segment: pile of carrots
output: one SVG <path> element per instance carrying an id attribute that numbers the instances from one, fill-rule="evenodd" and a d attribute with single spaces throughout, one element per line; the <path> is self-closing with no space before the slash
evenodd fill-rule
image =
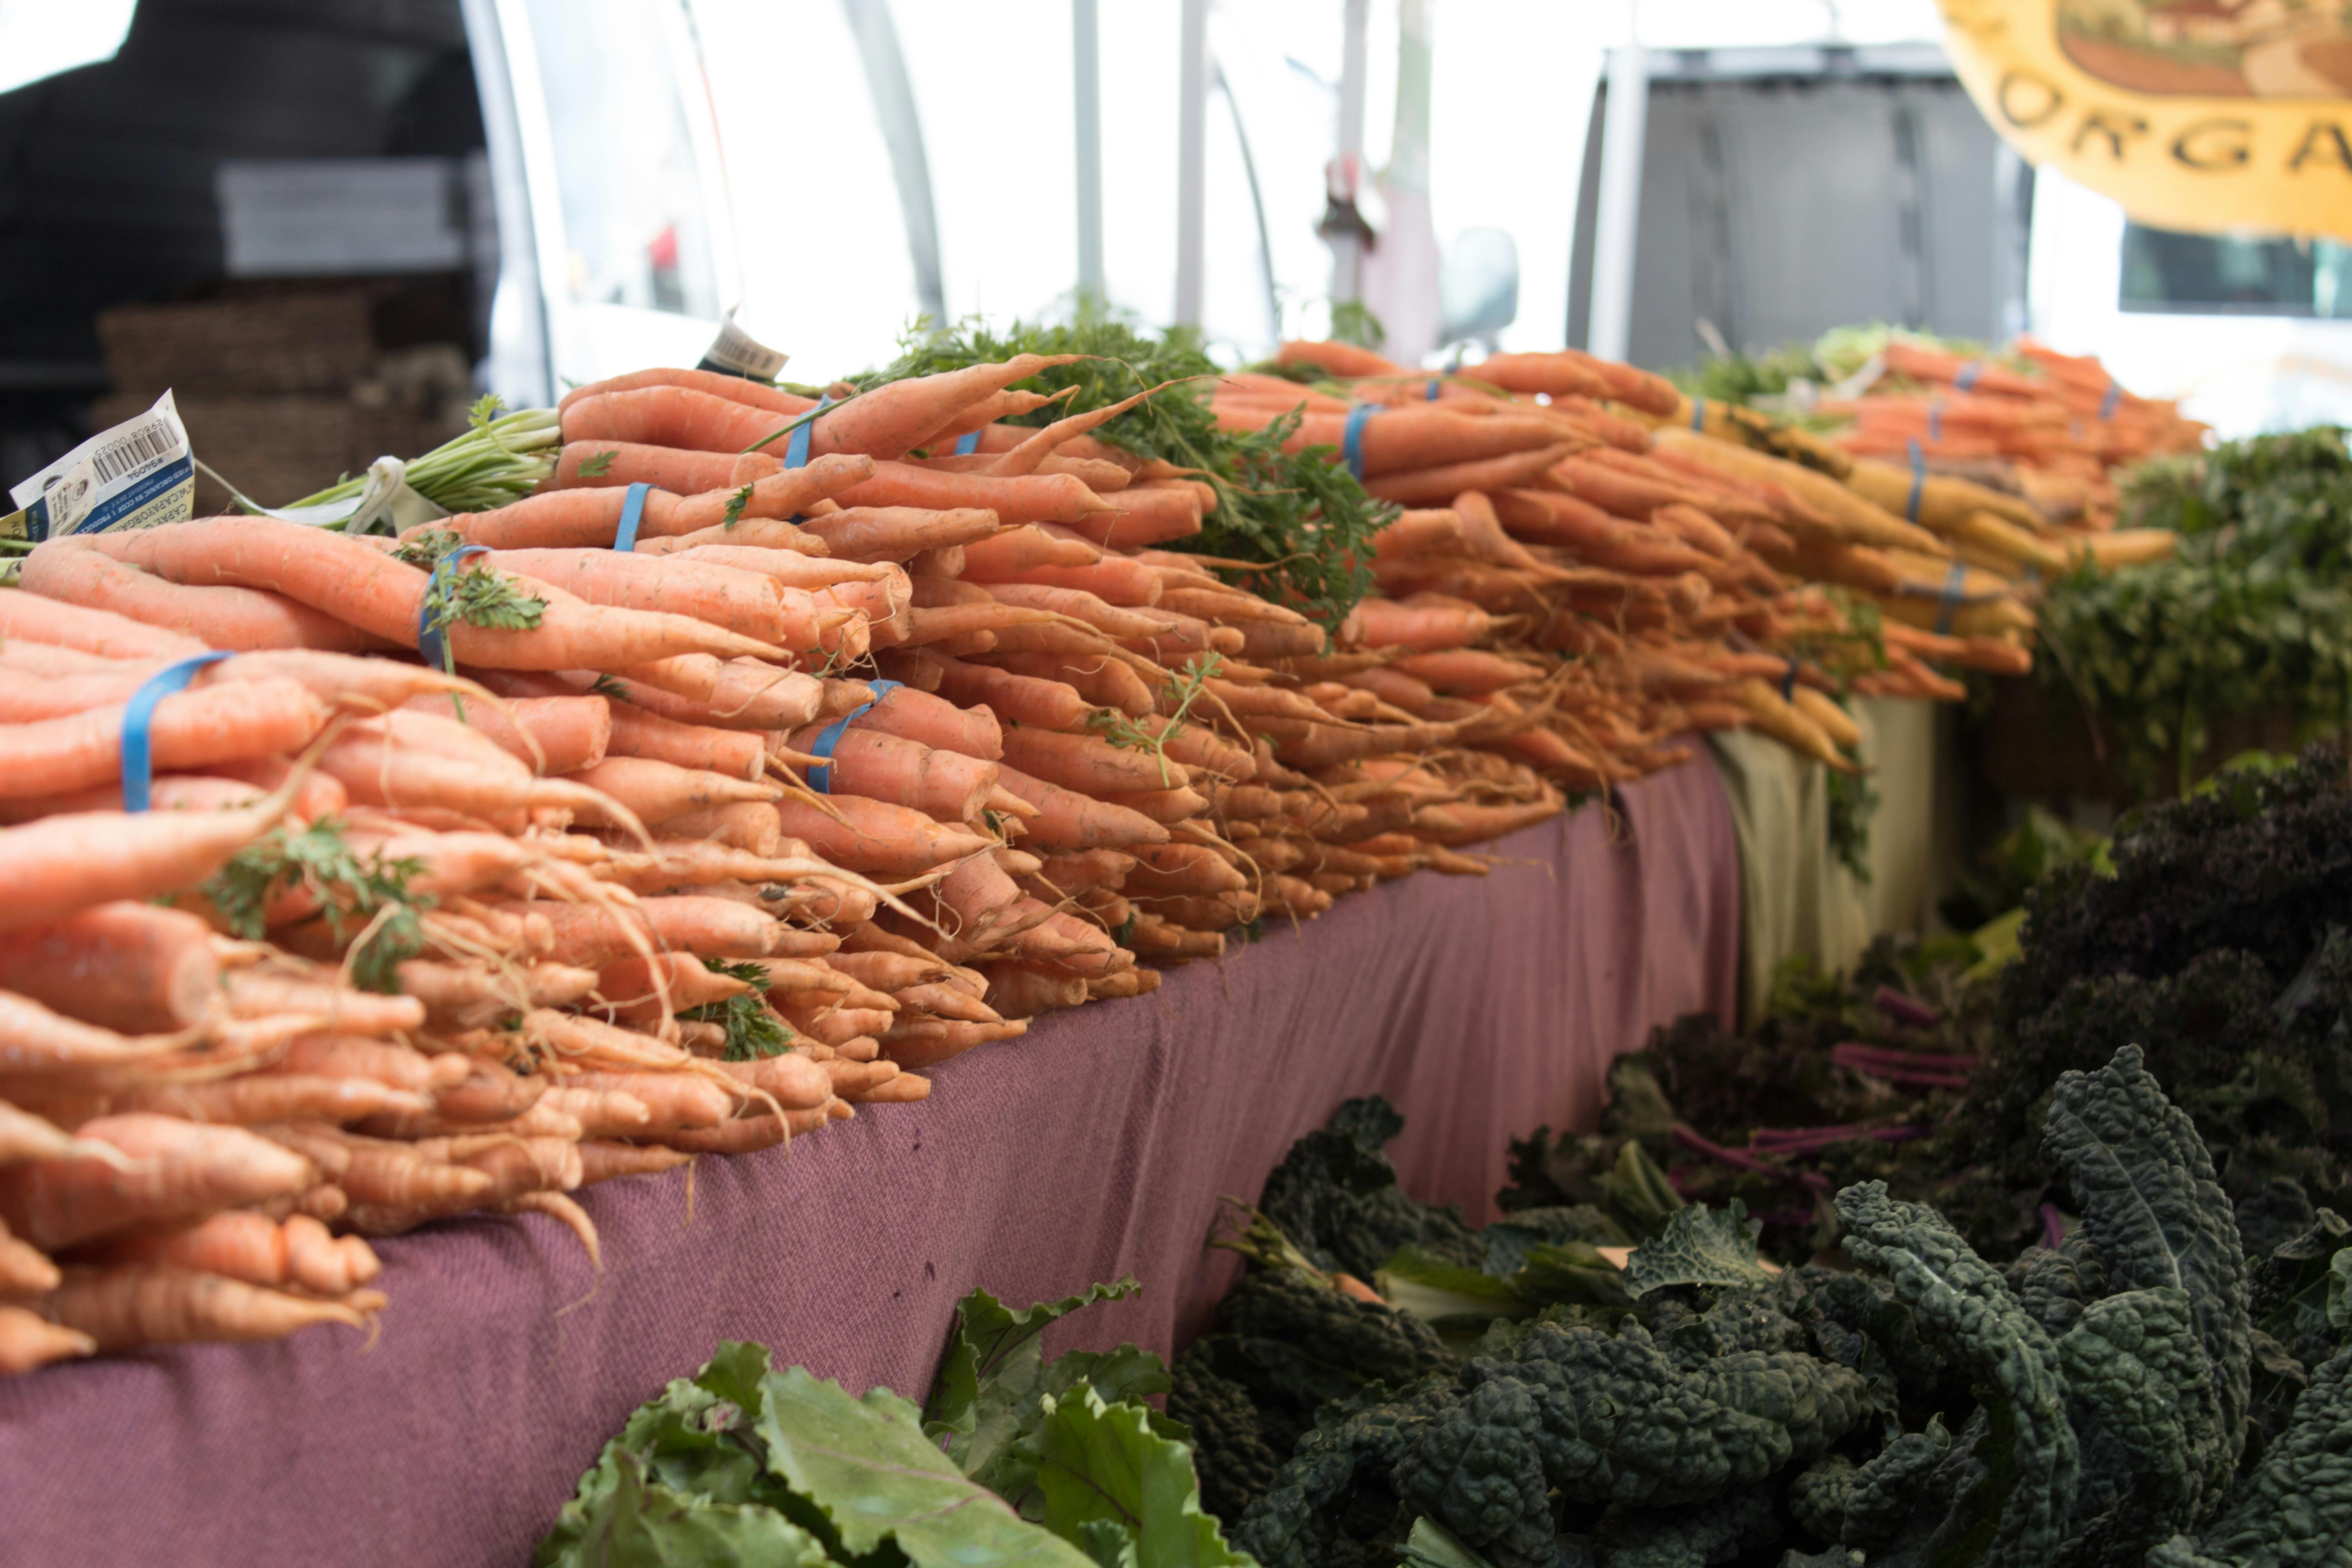
<path id="1" fill-rule="evenodd" d="M 1812 412 L 1844 423 L 1831 439 L 1851 456 L 1979 481 L 2012 496 L 2034 519 L 2098 532 L 2114 527 L 2117 496 L 2110 476 L 2118 468 L 2157 455 L 2200 451 L 2209 427 L 2181 416 L 2173 402 L 2141 397 L 2126 390 L 2096 358 L 2064 355 L 2025 337 L 2018 340 L 2003 361 L 1973 358 L 1897 334 L 1871 363 L 1875 375 L 1858 395 L 1817 403 Z"/>
<path id="2" fill-rule="evenodd" d="M 1420 869 L 1481 874 L 1472 847 L 1686 756 L 1675 736 L 1747 725 L 1832 767 L 1852 768 L 1859 737 L 1842 692 L 1957 698 L 1937 663 L 2023 668 L 2023 627 L 1969 584 L 1972 505 L 1894 517 L 1867 490 L 1711 426 L 1656 377 L 1576 354 L 1499 356 L 1460 376 L 1421 377 L 1339 344 L 1286 344 L 1282 373 L 1159 388 L 1075 414 L 1019 385 L 1056 362 L 1035 354 L 813 398 L 729 375 L 656 368 L 576 389 L 559 409 L 563 447 L 537 494 L 383 539 L 240 516 L 40 544 L 0 611 L 0 1373 L 135 1344 L 273 1337 L 315 1322 L 366 1328 L 385 1305 L 368 1239 L 465 1212 L 548 1216 L 598 1249 L 582 1188 L 780 1144 L 873 1106 L 926 1099 L 929 1068 L 1055 1010 L 1151 992 L 1164 966 L 1223 955 L 1229 937 Z M 1250 587 L 1261 564 L 1185 552 L 1219 496 L 1200 476 L 1128 453 L 1104 426 L 1149 396 L 1207 396 L 1220 423 L 1254 429 L 1305 406 L 1297 447 L 1327 447 L 1399 510 L 1367 563 L 1380 587 L 1331 632 Z M 1958 605 L 1913 604 L 1914 561 L 1962 584 Z"/>

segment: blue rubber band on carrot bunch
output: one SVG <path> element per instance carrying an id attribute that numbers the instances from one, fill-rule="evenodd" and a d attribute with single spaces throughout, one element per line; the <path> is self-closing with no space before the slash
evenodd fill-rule
<path id="1" fill-rule="evenodd" d="M 125 706 L 121 745 L 121 786 L 124 811 L 137 813 L 150 810 L 152 772 L 152 725 L 154 710 L 165 697 L 184 690 L 200 671 L 232 656 L 231 651 L 211 651 L 182 659 L 152 676 L 138 688 Z"/>
<path id="2" fill-rule="evenodd" d="M 430 668 L 446 669 L 450 668 L 442 626 L 436 624 L 433 607 L 437 595 L 446 595 L 457 566 L 467 558 L 490 552 L 488 546 L 467 545 L 443 557 L 434 567 L 419 605 L 417 651 Z"/>
<path id="3" fill-rule="evenodd" d="M 1963 600 L 1965 585 L 1965 564 L 1956 560 L 1949 569 L 1940 595 L 1935 626 L 1936 635 L 1949 636 L 1956 610 Z"/>
<path id="4" fill-rule="evenodd" d="M 1906 508 L 1906 520 L 1915 525 L 1918 523 L 1927 474 L 1924 451 L 1919 442 L 1915 439 L 1909 443 L 1908 448 L 1911 468 L 1911 483 Z"/>
<path id="5" fill-rule="evenodd" d="M 836 745 L 849 725 L 903 683 L 888 679 L 876 679 L 866 683 L 875 694 L 873 698 L 826 727 L 816 738 L 810 749 L 810 753 L 823 760 L 806 766 L 804 771 L 810 788 L 818 794 L 829 794 L 829 776 L 832 758 Z"/>
<path id="6" fill-rule="evenodd" d="M 621 552 L 633 552 L 637 540 L 646 497 L 654 487 L 649 482 L 632 483 L 628 488 L 617 526 L 613 550 Z"/>
<path id="7" fill-rule="evenodd" d="M 1362 444 L 1364 427 L 1373 414 L 1379 411 L 1378 405 L 1367 403 L 1359 403 L 1350 410 L 1343 435 L 1342 451 L 1345 463 L 1353 477 L 1361 484 L 1365 475 Z"/>

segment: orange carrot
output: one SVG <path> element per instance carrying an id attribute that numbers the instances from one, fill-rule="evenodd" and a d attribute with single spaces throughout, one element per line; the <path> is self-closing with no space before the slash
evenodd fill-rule
<path id="1" fill-rule="evenodd" d="M 1476 606 L 1430 595 L 1417 595 L 1413 601 L 1400 602 L 1376 598 L 1361 600 L 1340 627 L 1342 645 L 1370 647 L 1406 647 L 1429 651 L 1465 647 L 1486 638 L 1493 631 L 1493 618 Z"/>
<path id="2" fill-rule="evenodd" d="M 877 731 L 985 761 L 999 760 L 1003 755 L 1002 731 L 992 713 L 964 710 L 904 685 L 888 692 L 853 721 L 849 728 Z M 815 738 L 804 731 L 794 739 L 800 750 Z"/>
<path id="3" fill-rule="evenodd" d="M 411 710 L 453 719 L 462 715 L 466 722 L 540 773 L 551 775 L 568 773 L 600 762 L 611 746 L 616 727 L 614 706 L 599 696 L 520 699 L 497 708 L 486 703 L 461 704 L 463 700 L 436 696 L 417 698 L 404 705 Z"/>
<path id="4" fill-rule="evenodd" d="M 85 1334 L 102 1351 L 184 1342 L 272 1340 L 317 1324 L 338 1323 L 356 1329 L 366 1327 L 367 1312 L 382 1305 L 381 1295 L 357 1291 L 346 1301 L 321 1300 L 292 1295 L 168 1264 L 139 1263 L 68 1268 L 61 1288 L 42 1301 L 43 1310 L 61 1327 Z"/>
<path id="5" fill-rule="evenodd" d="M 1000 722 L 1007 721 L 1055 730 L 1073 730 L 1083 724 L 1090 710 L 1087 700 L 1073 686 L 1056 679 L 1038 679 L 1034 674 L 944 658 L 934 661 L 940 672 L 940 690 L 954 702 L 967 708 L 987 706 Z M 1050 661 L 1050 656 L 1035 656 L 1040 665 Z"/>
<path id="6" fill-rule="evenodd" d="M 1339 377 L 1377 376 L 1400 376 L 1411 374 L 1405 368 L 1370 351 L 1336 341 L 1293 341 L 1282 342 L 1274 357 L 1276 363 L 1300 363 L 1318 366 Z"/>
<path id="7" fill-rule="evenodd" d="M 357 652 L 388 646 L 385 639 L 278 594 L 243 586 L 187 586 L 138 571 L 95 550 L 85 541 L 61 538 L 38 547 L 26 559 L 20 581 L 26 592 L 71 605 L 120 614 L 212 647 L 245 649 L 310 647 Z"/>
<path id="8" fill-rule="evenodd" d="M 646 823 L 658 823 L 689 811 L 737 803 L 772 800 L 782 794 L 779 785 L 690 768 L 643 757 L 609 757 L 572 776 L 576 782 L 620 804 Z"/>
<path id="9" fill-rule="evenodd" d="M 315 1183 L 319 1173 L 306 1159 L 237 1128 L 202 1126 L 172 1117 L 134 1113 L 88 1121 L 76 1132 L 83 1142 L 109 1144 L 131 1159 L 119 1163 L 88 1156 L 40 1162 L 0 1169 L 0 1215 L 15 1234 L 47 1251 L 134 1226 L 152 1226 L 300 1192 Z"/>
<path id="10" fill-rule="evenodd" d="M 857 506 L 807 520 L 806 531 L 825 542 L 834 555 L 850 560 L 905 562 L 924 551 L 987 539 L 998 530 L 998 516 L 992 510 L 966 507 L 943 510 L 887 505 Z"/>
<path id="11" fill-rule="evenodd" d="M 817 647 L 819 628 L 812 603 L 803 597 L 793 605 L 772 578 L 717 565 L 604 549 L 549 550 L 495 551 L 488 561 L 489 568 L 554 585 L 591 604 L 689 616 L 769 645 L 795 650 Z"/>
<path id="12" fill-rule="evenodd" d="M 872 459 L 853 456 L 830 456 L 805 466 L 699 494 L 679 495 L 663 488 L 650 491 L 642 501 L 636 536 L 641 542 L 693 533 L 741 519 L 788 518 L 873 473 Z M 410 535 L 432 530 L 452 531 L 470 542 L 502 549 L 585 547 L 608 548 L 614 544 L 627 498 L 626 489 L 599 487 L 543 491 L 501 508 L 473 513 L 460 513 L 408 530 Z"/>
<path id="13" fill-rule="evenodd" d="M 1029 774 L 1061 786 L 1100 797 L 1122 792 L 1160 790 L 1184 782 L 1150 753 L 1120 749 L 1094 735 L 1054 731 L 1020 725 L 1003 732 L 1005 762 Z"/>
<path id="14" fill-rule="evenodd" d="M 21 1307 L 0 1304 L 0 1376 L 19 1375 L 53 1362 L 94 1354 L 100 1348 L 98 1342 L 85 1332 L 51 1322 Z"/>
<path id="15" fill-rule="evenodd" d="M 541 493 L 578 487 L 625 487 L 641 481 L 681 496 L 735 490 L 773 477 L 783 471 L 780 455 L 705 452 L 643 443 L 590 440 L 568 442 L 561 450 L 552 476 L 541 484 Z"/>
<path id="16" fill-rule="evenodd" d="M 600 441 L 635 444 L 723 454 L 743 453 L 790 423 L 792 418 L 688 386 L 659 384 L 592 394 L 569 400 L 560 417 L 566 446 Z M 781 458 L 782 446 L 767 455 Z M 827 446 L 827 452 L 846 449 Z"/>
<path id="17" fill-rule="evenodd" d="M 1417 507 L 1443 506 L 1465 490 L 1491 491 L 1526 484 L 1580 448 L 1571 442 L 1505 456 L 1396 472 L 1367 479 L 1366 491 L 1378 499 Z"/>
<path id="18" fill-rule="evenodd" d="M 1007 1019 L 993 1023 L 943 1021 L 921 1041 L 893 1041 L 884 1047 L 889 1058 L 902 1068 L 901 1079 L 922 1084 L 927 1095 L 929 1080 L 916 1078 L 917 1071 L 928 1068 L 975 1047 L 996 1040 L 1017 1037 L 1026 1032 L 1026 1020 Z"/>
<path id="19" fill-rule="evenodd" d="M 918 810 L 857 795 L 835 795 L 828 802 L 840 819 L 817 807 L 789 799 L 775 808 L 784 833 L 806 841 L 816 854 L 847 869 L 880 876 L 911 877 L 988 847 L 992 840 L 944 825 Z"/>
<path id="20" fill-rule="evenodd" d="M 834 748 L 832 764 L 823 773 L 828 788 L 836 795 L 854 795 L 908 806 L 944 824 L 975 821 L 999 783 L 997 764 L 879 731 L 855 730 L 843 733 Z"/>
<path id="21" fill-rule="evenodd" d="M 692 1162 L 690 1152 L 661 1147 L 636 1147 L 607 1140 L 585 1140 L 578 1146 L 583 1168 L 583 1186 L 627 1176 L 657 1174 Z"/>
<path id="22" fill-rule="evenodd" d="M 1002 786 L 1037 807 L 1041 815 L 1026 824 L 1026 841 L 1043 847 L 1064 849 L 1103 847 L 1125 848 L 1129 846 L 1168 842 L 1168 828 L 1137 813 L 1079 794 L 1005 766 L 1002 771 Z"/>
<path id="23" fill-rule="evenodd" d="M 381 1271 L 381 1262 L 364 1241 L 357 1237 L 336 1238 L 317 1220 L 298 1214 L 279 1222 L 250 1211 L 227 1211 L 212 1216 L 184 1231 L 115 1240 L 104 1246 L 100 1255 L 105 1262 L 161 1262 L 261 1286 L 295 1287 L 320 1296 L 341 1297 L 370 1283 Z"/>
<path id="24" fill-rule="evenodd" d="M 1129 886 L 1140 894 L 1186 894 L 1208 896 L 1242 890 L 1249 885 L 1243 872 L 1204 845 L 1174 843 L 1138 847 L 1134 852 L 1134 866 L 1128 877 Z"/>
<path id="25" fill-rule="evenodd" d="M 850 562 L 795 551 L 723 542 L 692 545 L 668 552 L 672 558 L 704 562 L 766 574 L 786 586 L 812 592 L 850 583 L 898 581 L 905 574 L 891 563 Z M 903 603 L 905 595 L 902 588 L 898 597 Z"/>
<path id="26" fill-rule="evenodd" d="M 327 721 L 327 708 L 306 689 L 291 680 L 273 679 L 226 683 L 167 696 L 153 709 L 150 744 L 155 766 L 183 769 L 301 749 Z M 89 787 L 120 772 L 124 705 L 119 702 L 69 716 L 16 725 L 0 725 L 0 795 L 47 795 Z"/>
<path id="27" fill-rule="evenodd" d="M 792 416 L 814 406 L 814 400 L 730 373 L 668 367 L 652 367 L 571 388 L 557 405 L 559 414 L 585 396 L 659 385 L 682 386 L 772 413 Z"/>
<path id="28" fill-rule="evenodd" d="M 1159 571 L 1126 556 L 1108 555 L 1094 563 L 1079 565 L 1038 564 L 1017 571 L 980 572 L 968 565 L 964 576 L 973 582 L 1034 584 L 1087 591 L 1109 605 L 1146 608 L 1158 603 L 1164 588 Z"/>
<path id="29" fill-rule="evenodd" d="M 979 404 L 1009 387 L 1010 384 L 1084 357 L 1073 355 L 1045 356 L 1024 353 L 1003 363 L 977 364 L 952 371 L 887 384 L 866 392 L 818 416 L 811 431 L 812 452 L 865 452 L 882 458 L 896 458 L 938 435 Z"/>
<path id="30" fill-rule="evenodd" d="M 539 904 L 530 908 L 549 920 L 556 933 L 557 949 L 571 962 L 597 968 L 642 952 L 628 931 L 651 937 L 656 945 L 705 957 L 759 958 L 772 952 L 778 922 L 757 907 L 706 896 L 642 898 L 626 918 L 604 906 Z"/>
<path id="31" fill-rule="evenodd" d="M 1006 580 L 1040 568 L 1086 566 L 1102 559 L 1100 548 L 1082 539 L 1058 537 L 1032 523 L 1005 529 L 992 537 L 965 544 L 966 578 L 975 581 Z"/>
<path id="32" fill-rule="evenodd" d="M 209 645 L 193 637 L 164 631 L 131 617 L 66 603 L 37 595 L 0 593 L 0 637 L 55 646 L 120 659 L 177 659 L 205 650 Z"/>
<path id="33" fill-rule="evenodd" d="M 1198 495 L 1188 488 L 1168 489 L 1138 486 L 1121 492 L 1104 509 L 1066 521 L 1075 531 L 1100 546 L 1131 550 L 1192 536 L 1201 531 L 1203 513 Z"/>
<path id="34" fill-rule="evenodd" d="M 1070 475 L 1034 475 L 1008 478 L 948 473 L 886 460 L 878 464 L 875 477 L 839 493 L 834 499 L 844 508 L 913 507 L 934 510 L 981 509 L 995 512 L 1000 524 L 1073 523 L 1111 509 L 1082 482 Z"/>
<path id="35" fill-rule="evenodd" d="M 220 977 L 205 922 L 192 915 L 140 902 L 124 901 L 98 905 L 49 925 L 16 931 L 0 948 L 0 990 L 14 992 L 100 1026 L 130 1033 L 169 1033 L 203 1020 L 214 1002 Z"/>
<path id="36" fill-rule="evenodd" d="M 357 540 L 271 518 L 206 519 L 163 529 L 97 536 L 90 546 L 177 581 L 194 584 L 229 583 L 277 591 L 405 647 L 415 644 L 428 574 Z M 616 668 L 684 653 L 760 654 L 765 647 L 688 616 L 590 605 L 548 584 L 518 578 L 516 586 L 545 602 L 539 626 L 529 629 L 498 629 L 455 621 L 446 630 L 449 647 L 461 662 L 494 668 Z"/>
<path id="37" fill-rule="evenodd" d="M 607 752 L 614 757 L 650 759 L 737 778 L 756 779 L 764 775 L 767 750 L 764 739 L 754 732 L 675 721 L 639 709 L 629 703 L 611 706 L 611 742 Z"/>
<path id="38" fill-rule="evenodd" d="M 772 856 L 784 838 L 774 806 L 762 803 L 742 803 L 682 814 L 663 824 L 666 835 L 707 839 L 760 856 Z"/>

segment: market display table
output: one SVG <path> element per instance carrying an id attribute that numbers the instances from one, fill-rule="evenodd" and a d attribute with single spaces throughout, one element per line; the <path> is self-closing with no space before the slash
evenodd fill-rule
<path id="1" fill-rule="evenodd" d="M 1139 1300 L 1094 1308 L 1067 1328 L 1071 1344 L 1134 1341 L 1163 1352 L 1202 1328 L 1235 1260 L 1202 1250 L 1222 1193 L 1252 1196 L 1288 1144 L 1350 1095 L 1384 1092 L 1409 1118 L 1394 1152 L 1408 1191 L 1486 1217 L 1504 1174 L 1506 1139 L 1544 1123 L 1591 1125 L 1606 1063 L 1659 1022 L 1701 1008 L 1729 1020 L 1737 992 L 1740 891 L 1731 818 L 1717 771 L 1704 758 L 1486 848 L 1500 858 L 1486 879 L 1421 876 L 1343 900 L 1321 920 L 1175 973 L 1154 996 L 1050 1016 L 1018 1042 L 984 1047 L 941 1068 L 928 1104 L 875 1107 L 791 1148 L 593 1189 L 583 1197 L 603 1233 L 601 1280 L 569 1232 L 544 1219 L 464 1222 L 380 1244 L 390 1301 L 377 1342 L 317 1329 L 278 1343 L 161 1351 L 0 1381 L 0 1561 L 10 1564 L 520 1564 L 626 1412 L 704 1361 L 722 1338 L 753 1339 L 859 1391 L 877 1383 L 921 1397 L 960 1295 L 979 1285 L 1023 1305 L 1132 1272 L 1145 1287 Z"/>

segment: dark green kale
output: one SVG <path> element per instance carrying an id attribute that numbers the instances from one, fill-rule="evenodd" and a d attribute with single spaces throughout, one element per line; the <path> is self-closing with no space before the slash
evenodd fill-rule
<path id="1" fill-rule="evenodd" d="M 1404 1121 L 1384 1099 L 1375 1096 L 1345 1101 L 1324 1128 L 1301 1137 L 1266 1180 L 1260 1207 L 1320 1269 L 1345 1272 L 1369 1282 L 1395 1252 L 1408 1245 L 1474 1269 L 1483 1262 L 1485 1247 L 1456 1208 L 1419 1205 L 1404 1194 L 1382 1147 L 1402 1131 Z"/>

